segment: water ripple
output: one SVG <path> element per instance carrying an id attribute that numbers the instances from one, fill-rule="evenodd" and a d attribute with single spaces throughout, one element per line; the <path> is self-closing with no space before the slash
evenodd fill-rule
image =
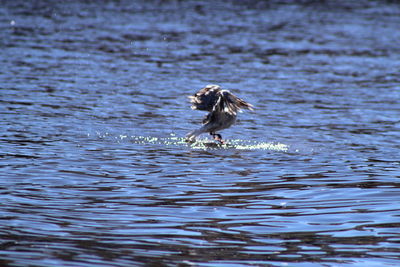
<path id="1" fill-rule="evenodd" d="M 212 3 L 193 1 L 109 1 L 100 5 L 94 2 L 70 1 L 15 1 L 4 1 L 0 9 L 1 80 L 0 109 L 0 202 L 0 263 L 9 266 L 285 266 L 395 266 L 399 265 L 399 168 L 398 151 L 400 147 L 399 90 L 399 4 L 392 1 L 322 2 L 286 3 L 282 1 L 248 1 Z M 240 114 L 236 125 L 223 131 L 226 144 L 219 144 L 204 135 L 195 143 L 185 143 L 184 135 L 201 124 L 201 112 L 191 110 L 186 96 L 210 83 L 220 84 L 255 105 L 257 111 Z"/>

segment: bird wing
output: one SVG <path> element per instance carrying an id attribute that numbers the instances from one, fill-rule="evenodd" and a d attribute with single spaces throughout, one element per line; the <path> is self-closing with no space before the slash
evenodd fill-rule
<path id="1" fill-rule="evenodd" d="M 233 94 L 226 90 L 222 90 L 220 93 L 221 97 L 220 98 L 220 102 L 221 110 L 222 110 L 227 113 L 232 115 L 236 115 L 238 111 L 239 111 L 243 108 L 250 109 L 248 110 L 253 110 L 253 106 L 245 101 L 239 98 Z"/>
<path id="2" fill-rule="evenodd" d="M 208 85 L 200 90 L 195 94 L 193 96 L 189 96 L 190 101 L 192 105 L 191 108 L 194 109 L 201 110 L 212 111 L 218 99 L 218 94 L 221 90 L 219 86 L 215 85 Z"/>

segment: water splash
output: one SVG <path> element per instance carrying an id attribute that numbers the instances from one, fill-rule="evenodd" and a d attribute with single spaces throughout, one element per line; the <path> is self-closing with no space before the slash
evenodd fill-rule
<path id="1" fill-rule="evenodd" d="M 111 134 L 107 132 L 104 133 L 96 132 L 96 137 L 103 139 L 115 139 L 118 143 L 123 142 L 129 142 L 134 144 L 151 145 L 173 146 L 182 147 L 187 147 L 193 149 L 207 150 L 218 149 L 225 149 L 248 150 L 265 150 L 276 151 L 289 152 L 289 146 L 285 144 L 277 142 L 261 142 L 252 140 L 232 139 L 227 140 L 225 144 L 220 144 L 214 141 L 207 139 L 197 139 L 197 141 L 193 143 L 187 142 L 185 138 L 176 136 L 175 134 L 171 134 L 167 137 L 143 136 L 138 136 L 122 134 L 117 135 Z M 91 134 L 87 134 L 88 138 Z"/>
<path id="2" fill-rule="evenodd" d="M 249 150 L 270 150 L 287 152 L 289 149 L 288 145 L 280 143 L 264 142 L 251 141 L 236 139 L 232 140 L 228 140 L 226 144 L 219 144 L 215 142 L 205 139 L 200 139 L 193 143 L 189 143 L 185 141 L 185 138 L 173 136 L 162 138 L 158 137 L 144 136 L 131 136 L 130 141 L 137 144 L 153 144 L 169 146 L 184 146 L 189 147 L 193 149 L 226 149 Z"/>
<path id="3" fill-rule="evenodd" d="M 241 150 L 271 150 L 282 151 L 286 152 L 289 150 L 289 146 L 285 144 L 273 142 L 261 142 L 245 140 L 235 139 L 233 140 L 229 140 L 229 141 L 228 145 L 232 145 L 235 148 Z"/>

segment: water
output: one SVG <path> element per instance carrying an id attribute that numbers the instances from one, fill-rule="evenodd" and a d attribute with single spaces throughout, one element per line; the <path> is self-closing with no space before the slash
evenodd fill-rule
<path id="1" fill-rule="evenodd" d="M 375 266 L 398 266 L 400 262 L 400 154 L 399 84 L 400 58 L 399 4 L 394 1 L 321 2 L 308 0 L 295 5 L 288 1 L 221 1 L 214 3 L 191 1 L 123 1 L 2 1 L 0 9 L 1 45 L 0 144 L 1 171 L 0 188 L 0 263 L 5 266 Z M 220 84 L 254 105 L 256 111 L 240 113 L 237 125 L 222 132 L 227 146 L 213 145 L 205 134 L 197 145 L 185 144 L 183 136 L 198 126 L 204 113 L 191 110 L 186 97 L 207 84 Z"/>

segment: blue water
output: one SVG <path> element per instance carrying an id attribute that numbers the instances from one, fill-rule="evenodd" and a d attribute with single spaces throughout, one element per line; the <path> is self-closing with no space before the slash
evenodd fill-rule
<path id="1" fill-rule="evenodd" d="M 400 30 L 400 5 L 393 1 L 361 1 L 345 3 L 341 1 L 306 1 L 296 4 L 284 1 L 222 1 L 210 3 L 206 1 L 18 1 L 1 1 L 0 14 L 0 81 L 0 263 L 5 266 L 394 266 L 400 265 L 400 103 Z M 184 134 L 200 126 L 204 113 L 190 109 L 187 97 L 208 84 L 219 84 L 255 106 L 255 111 L 240 113 L 237 125 L 220 133 L 228 141 L 226 146 L 211 145 L 213 141 L 205 134 L 195 146 L 184 142 Z"/>

